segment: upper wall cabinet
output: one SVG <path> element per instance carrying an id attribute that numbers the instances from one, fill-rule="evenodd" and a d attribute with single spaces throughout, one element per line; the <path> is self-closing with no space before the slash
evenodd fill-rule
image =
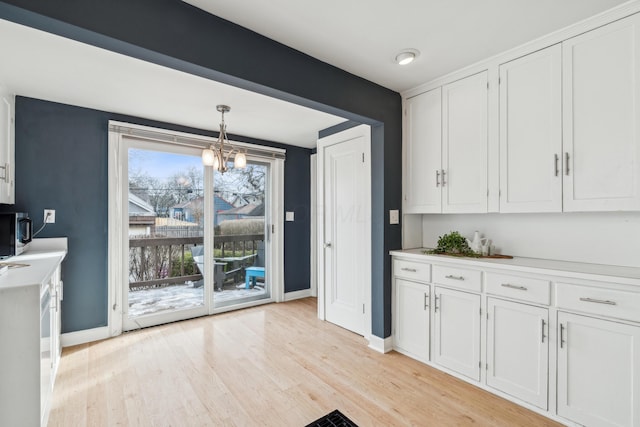
<path id="1" fill-rule="evenodd" d="M 15 97 L 5 88 L 0 85 L 0 203 L 7 204 L 11 204 L 15 203 L 14 170 L 14 115 Z"/>
<path id="2" fill-rule="evenodd" d="M 487 72 L 482 72 L 408 99 L 405 104 L 405 160 L 404 164 L 405 182 L 404 213 L 478 213 L 487 212 Z"/>
<path id="3" fill-rule="evenodd" d="M 564 211 L 595 211 L 640 210 L 640 15 L 635 15 L 591 31 L 563 42 L 563 133 L 564 147 L 563 164 L 564 168 L 563 187 Z"/>
<path id="4" fill-rule="evenodd" d="M 499 66 L 500 118 L 500 212 L 560 212 L 562 208 L 562 178 L 560 164 L 562 150 L 561 45 L 555 45 Z"/>
<path id="5" fill-rule="evenodd" d="M 478 213 L 487 212 L 487 150 L 487 132 L 488 86 L 487 73 L 486 71 L 443 86 L 443 146 L 441 183 L 443 194 L 442 213 Z"/>
<path id="6" fill-rule="evenodd" d="M 405 133 L 406 137 L 405 152 L 405 213 L 441 213 L 441 198 L 440 183 L 442 142 L 442 112 L 441 87 L 406 100 L 405 106 Z"/>

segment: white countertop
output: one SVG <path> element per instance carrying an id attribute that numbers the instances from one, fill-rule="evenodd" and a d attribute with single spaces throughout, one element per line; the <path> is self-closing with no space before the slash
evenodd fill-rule
<path id="1" fill-rule="evenodd" d="M 0 261 L 0 265 L 7 263 L 27 264 L 27 266 L 11 268 L 5 273 L 0 276 L 0 291 L 7 289 L 31 286 L 41 286 L 46 284 L 46 282 L 58 266 L 63 260 L 67 252 L 67 238 L 51 238 L 49 239 L 35 239 L 31 243 L 28 251 L 23 254 Z"/>
<path id="2" fill-rule="evenodd" d="M 443 255 L 424 254 L 425 248 L 389 251 L 391 255 L 423 261 L 443 263 L 463 263 L 483 268 L 495 268 L 540 274 L 571 277 L 589 280 L 612 281 L 619 283 L 640 286 L 640 268 L 574 262 L 520 257 L 507 259 L 460 257 Z"/>

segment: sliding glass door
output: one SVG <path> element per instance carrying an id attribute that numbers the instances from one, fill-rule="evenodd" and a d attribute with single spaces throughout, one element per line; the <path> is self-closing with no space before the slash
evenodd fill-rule
<path id="1" fill-rule="evenodd" d="M 239 306 L 271 298 L 270 273 L 267 260 L 270 256 L 270 243 L 267 225 L 271 223 L 270 178 L 271 165 L 267 162 L 255 160 L 248 156 L 246 169 L 231 169 L 225 173 L 215 172 L 214 207 L 215 234 L 214 238 L 215 284 L 213 296 L 214 308 L 219 309 Z"/>
<path id="2" fill-rule="evenodd" d="M 224 174 L 202 165 L 201 149 L 131 137 L 122 137 L 123 174 L 121 187 L 122 219 L 122 255 L 124 272 L 120 291 L 122 303 L 122 330 L 130 330 L 258 304 L 272 300 L 272 276 L 273 192 L 272 172 L 277 161 L 247 155 L 247 167 L 235 170 L 232 163 Z"/>
<path id="3" fill-rule="evenodd" d="M 126 195 L 127 227 L 128 280 L 123 291 L 124 298 L 123 328 L 127 330 L 204 315 L 210 313 L 210 306 L 207 302 L 212 292 L 204 265 L 206 255 L 205 236 L 214 230 L 206 220 L 212 216 L 210 197 L 205 189 L 212 186 L 212 173 L 203 167 L 199 150 L 187 147 L 132 139 L 128 141 L 127 150 L 128 191 Z"/>

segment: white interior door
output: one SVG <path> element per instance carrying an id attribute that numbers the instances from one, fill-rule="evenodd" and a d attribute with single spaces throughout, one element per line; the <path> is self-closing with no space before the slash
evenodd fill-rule
<path id="1" fill-rule="evenodd" d="M 318 181 L 319 186 L 318 197 L 322 219 L 319 223 L 319 293 L 319 316 L 331 322 L 361 335 L 366 335 L 370 329 L 369 297 L 370 291 L 370 261 L 371 257 L 370 240 L 370 127 L 362 125 L 336 134 L 319 141 L 319 165 L 318 169 L 322 176 Z"/>

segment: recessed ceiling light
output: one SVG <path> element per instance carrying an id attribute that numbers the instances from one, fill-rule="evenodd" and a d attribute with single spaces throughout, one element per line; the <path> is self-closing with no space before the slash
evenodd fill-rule
<path id="1" fill-rule="evenodd" d="M 419 55 L 420 54 L 418 50 L 414 49 L 405 49 L 396 55 L 395 60 L 396 63 L 400 65 L 406 65 L 414 61 Z"/>

